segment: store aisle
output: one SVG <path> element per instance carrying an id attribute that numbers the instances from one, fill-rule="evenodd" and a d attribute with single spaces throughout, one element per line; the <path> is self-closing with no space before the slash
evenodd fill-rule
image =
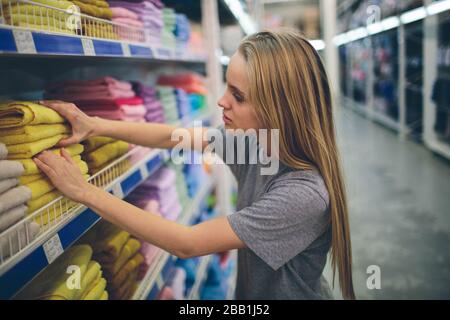
<path id="1" fill-rule="evenodd" d="M 354 265 L 354 278 L 356 295 L 360 299 L 450 299 L 450 163 L 438 158 L 422 146 L 410 141 L 401 141 L 395 134 L 342 107 L 337 114 L 337 124 L 349 199 Z M 368 290 L 366 283 L 367 279 L 370 275 L 366 273 L 367 267 L 375 264 L 381 268 L 381 290 Z M 324 274 L 331 279 L 329 266 Z M 335 297 L 340 298 L 338 290 L 334 289 Z"/>

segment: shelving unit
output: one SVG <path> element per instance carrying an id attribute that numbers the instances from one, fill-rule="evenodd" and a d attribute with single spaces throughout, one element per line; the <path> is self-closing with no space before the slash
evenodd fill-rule
<path id="1" fill-rule="evenodd" d="M 436 107 L 431 99 L 432 93 L 432 86 L 438 75 L 437 57 L 438 47 L 438 30 L 440 17 L 449 15 L 450 9 L 450 0 L 444 0 L 438 1 L 424 0 L 424 6 L 366 25 L 335 36 L 333 41 L 340 52 L 341 60 L 341 74 L 350 74 L 351 65 L 358 62 L 346 54 L 346 46 L 362 41 L 369 43 L 369 48 L 373 48 L 374 37 L 382 33 L 397 31 L 398 37 L 398 64 L 399 70 L 397 86 L 398 112 L 398 117 L 390 117 L 374 108 L 375 99 L 374 84 L 375 79 L 374 72 L 373 56 L 368 59 L 368 68 L 366 96 L 364 101 L 354 102 L 354 84 L 348 79 L 342 79 L 344 96 L 341 101 L 344 105 L 374 121 L 388 128 L 397 132 L 400 138 L 411 137 L 417 141 L 423 141 L 426 147 L 450 160 L 450 145 L 438 139 L 433 129 L 436 118 L 435 113 Z M 412 32 L 416 32 L 414 41 L 423 41 L 423 53 L 414 53 L 423 55 L 423 61 L 422 66 L 416 66 L 416 70 L 421 68 L 420 74 L 414 74 L 417 84 L 412 85 L 410 81 L 411 77 L 410 68 L 407 63 L 407 55 L 411 53 L 410 38 Z M 411 108 L 411 91 L 422 100 L 419 107 Z M 347 5 L 352 5 L 354 1 L 347 1 Z"/>
<path id="2" fill-rule="evenodd" d="M 195 282 L 192 287 L 187 296 L 188 301 L 189 300 L 199 300 L 200 298 L 200 293 L 202 286 L 206 280 L 206 279 L 208 275 L 208 269 L 212 261 L 213 256 L 212 255 L 208 255 L 208 256 L 201 257 L 200 260 L 197 270 L 195 280 Z"/>
<path id="3" fill-rule="evenodd" d="M 0 10 L 0 60 L 4 59 L 6 67 L 12 60 L 15 64 L 28 63 L 18 73 L 22 72 L 30 65 L 36 66 L 35 61 L 42 61 L 50 65 L 49 59 L 57 59 L 59 67 L 66 63 L 70 68 L 78 64 L 96 69 L 96 63 L 106 61 L 109 65 L 102 64 L 99 68 L 107 68 L 113 64 L 125 63 L 132 68 L 150 65 L 190 68 L 201 68 L 205 73 L 208 80 L 208 105 L 212 106 L 219 96 L 222 83 L 222 71 L 219 59 L 214 53 L 219 49 L 219 20 L 216 0 L 201 0 L 203 30 L 207 47 L 204 53 L 190 52 L 184 48 L 167 48 L 133 40 L 107 39 L 104 35 L 92 36 L 85 33 L 81 27 L 79 34 L 67 34 L 44 28 L 40 30 L 32 30 L 15 25 L 5 19 L 4 12 Z M 0 252 L 0 299 L 10 299 L 98 222 L 101 218 L 91 210 L 81 205 L 74 205 L 67 199 L 59 198 L 2 233 L 0 237 L 10 237 L 19 232 L 19 228 L 36 219 L 47 219 L 52 221 L 42 228 L 35 239 L 27 239 L 27 243 L 16 250 L 9 257 Z M 165 163 L 169 156 L 169 151 L 153 150 L 137 147 L 92 177 L 90 182 L 123 199 L 141 183 Z M 176 259 L 166 252 L 160 251 L 132 299 L 154 299 L 167 281 Z M 185 224 L 192 223 L 200 206 L 213 188 L 220 187 L 218 212 L 228 212 L 227 197 L 228 180 L 222 169 L 214 169 L 213 179 L 203 187 L 185 210 L 178 222 Z M 96 24 L 105 24 L 117 31 L 133 36 L 133 39 L 142 39 L 142 31 L 130 27 L 80 14 L 75 14 L 81 21 Z M 208 113 L 194 120 L 208 121 L 213 126 L 217 125 L 219 118 L 211 108 Z M 61 10 L 24 0 L 18 0 L 24 4 L 34 4 L 44 9 Z M 181 119 L 174 125 L 189 125 L 188 119 Z M 33 91 L 43 84 L 33 82 Z M 23 90 L 29 83 L 24 83 L 20 89 Z M 57 214 L 57 208 L 62 209 L 62 213 Z M 139 64 L 128 64 L 135 61 Z"/>

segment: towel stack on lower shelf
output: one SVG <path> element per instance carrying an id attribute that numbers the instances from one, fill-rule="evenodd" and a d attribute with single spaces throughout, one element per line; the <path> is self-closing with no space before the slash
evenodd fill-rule
<path id="1" fill-rule="evenodd" d="M 75 245 L 67 250 L 55 261 L 51 264 L 18 294 L 15 299 L 24 300 L 32 300 L 108 300 L 108 293 L 105 289 L 107 284 L 102 271 L 100 264 L 92 259 L 93 251 L 91 247 L 87 245 Z"/>
<path id="2" fill-rule="evenodd" d="M 61 149 L 53 149 L 60 140 L 70 134 L 71 128 L 59 114 L 53 110 L 44 106 L 32 102 L 20 101 L 5 103 L 0 104 L 0 142 L 5 144 L 8 151 L 8 159 L 18 161 L 23 167 L 22 176 L 18 178 L 20 186 L 31 191 L 31 195 L 27 202 L 28 208 L 27 212 L 31 213 L 46 205 L 61 195 L 58 192 L 54 191 L 54 187 L 47 177 L 40 171 L 32 159 L 36 155 L 45 150 L 50 150 L 57 154 L 61 154 Z M 49 214 L 45 214 L 36 218 L 36 222 L 42 225 L 47 224 L 60 216 L 62 212 L 76 205 L 68 200 L 64 208 L 58 207 L 53 208 Z M 67 152 L 72 156 L 87 179 L 88 170 L 87 164 L 78 157 L 83 152 L 83 146 L 79 144 L 75 144 L 66 148 Z"/>
<path id="3" fill-rule="evenodd" d="M 120 300 L 124 300 L 129 299 L 136 289 L 137 285 L 137 278 L 141 265 L 144 261 L 143 257 L 139 252 L 141 245 L 139 240 L 132 238 L 129 233 L 120 229 L 104 220 L 102 220 L 79 241 L 85 243 L 92 245 L 94 252 L 94 258 L 101 263 L 108 285 L 108 291 L 111 295 L 111 299 Z"/>
<path id="4" fill-rule="evenodd" d="M 98 172 L 129 151 L 130 147 L 128 143 L 122 141 L 118 141 L 110 138 L 104 137 L 92 137 L 83 142 L 86 148 L 83 154 L 83 159 L 87 161 L 90 173 L 94 174 Z M 122 172 L 118 173 L 121 174 L 128 168 L 129 164 L 127 166 L 121 167 Z"/>
<path id="5" fill-rule="evenodd" d="M 25 217 L 28 208 L 26 204 L 31 198 L 31 190 L 23 186 L 18 186 L 19 182 L 19 178 L 24 172 L 24 168 L 20 162 L 16 161 L 4 160 L 7 156 L 8 150 L 4 144 L 0 142 L 0 233 L 11 227 Z M 15 231 L 7 233 L 0 237 L 0 257 L 4 259 L 17 252 L 35 238 L 39 231 L 39 225 L 33 222 L 24 224 Z"/>

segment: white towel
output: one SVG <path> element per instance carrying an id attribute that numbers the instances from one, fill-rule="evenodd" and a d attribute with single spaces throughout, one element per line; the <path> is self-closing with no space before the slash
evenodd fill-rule
<path id="1" fill-rule="evenodd" d="M 25 224 L 13 231 L 7 233 L 4 237 L 0 238 L 0 256 L 6 258 L 17 253 L 31 242 L 38 235 L 40 227 L 36 222 Z"/>
<path id="2" fill-rule="evenodd" d="M 11 178 L 11 179 L 0 180 L 0 195 L 6 191 L 18 185 L 19 184 L 19 180 L 15 178 Z"/>
<path id="3" fill-rule="evenodd" d="M 7 148 L 6 147 L 3 143 L 0 143 L 0 160 L 6 159 L 8 152 Z"/>
<path id="4" fill-rule="evenodd" d="M 25 171 L 23 166 L 20 162 L 16 161 L 4 160 L 0 160 L 0 180 L 10 178 L 15 178 L 21 176 L 24 172 Z"/>
<path id="5" fill-rule="evenodd" d="M 7 211 L 0 214 L 0 232 L 4 231 L 5 230 L 23 218 L 28 208 L 24 204 L 19 206 L 11 209 Z"/>
<path id="6" fill-rule="evenodd" d="M 25 186 L 21 186 L 11 189 L 0 195 L 0 214 L 19 205 L 24 204 L 31 199 L 31 189 Z"/>

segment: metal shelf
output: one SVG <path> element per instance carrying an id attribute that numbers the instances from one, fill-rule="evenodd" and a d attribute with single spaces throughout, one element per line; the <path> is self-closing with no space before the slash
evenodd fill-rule
<path id="1" fill-rule="evenodd" d="M 176 258 L 167 252 L 160 250 L 155 258 L 155 260 L 147 272 L 133 296 L 132 300 L 151 300 L 155 299 L 164 286 L 168 279 L 171 270 L 176 260 Z M 179 218 L 178 222 L 185 225 L 189 225 L 193 223 L 198 216 L 200 206 L 205 202 L 206 198 L 212 191 L 215 185 L 214 181 L 211 178 L 198 192 L 194 199 L 192 200 Z"/>
<path id="2" fill-rule="evenodd" d="M 87 231 L 101 219 L 94 211 L 79 204 L 70 207 L 67 205 L 70 201 L 62 196 L 30 215 L 7 230 L 0 234 L 0 239 L 13 239 L 32 222 L 38 219 L 42 221 L 46 220 L 52 221 L 42 226 L 36 239 L 30 239 L 10 255 L 6 256 L 0 250 L 0 299 L 10 299 L 22 288 L 75 242 Z M 137 147 L 112 163 L 89 179 L 90 183 L 102 188 L 121 199 L 125 197 L 165 163 L 170 153 L 166 150 L 152 150 L 145 148 Z M 191 122 L 204 121 L 210 116 L 204 113 Z M 61 214 L 55 213 L 63 208 L 67 208 Z M 192 215 L 192 210 L 187 210 L 187 214 Z M 185 219 L 190 219 L 187 215 Z"/>

